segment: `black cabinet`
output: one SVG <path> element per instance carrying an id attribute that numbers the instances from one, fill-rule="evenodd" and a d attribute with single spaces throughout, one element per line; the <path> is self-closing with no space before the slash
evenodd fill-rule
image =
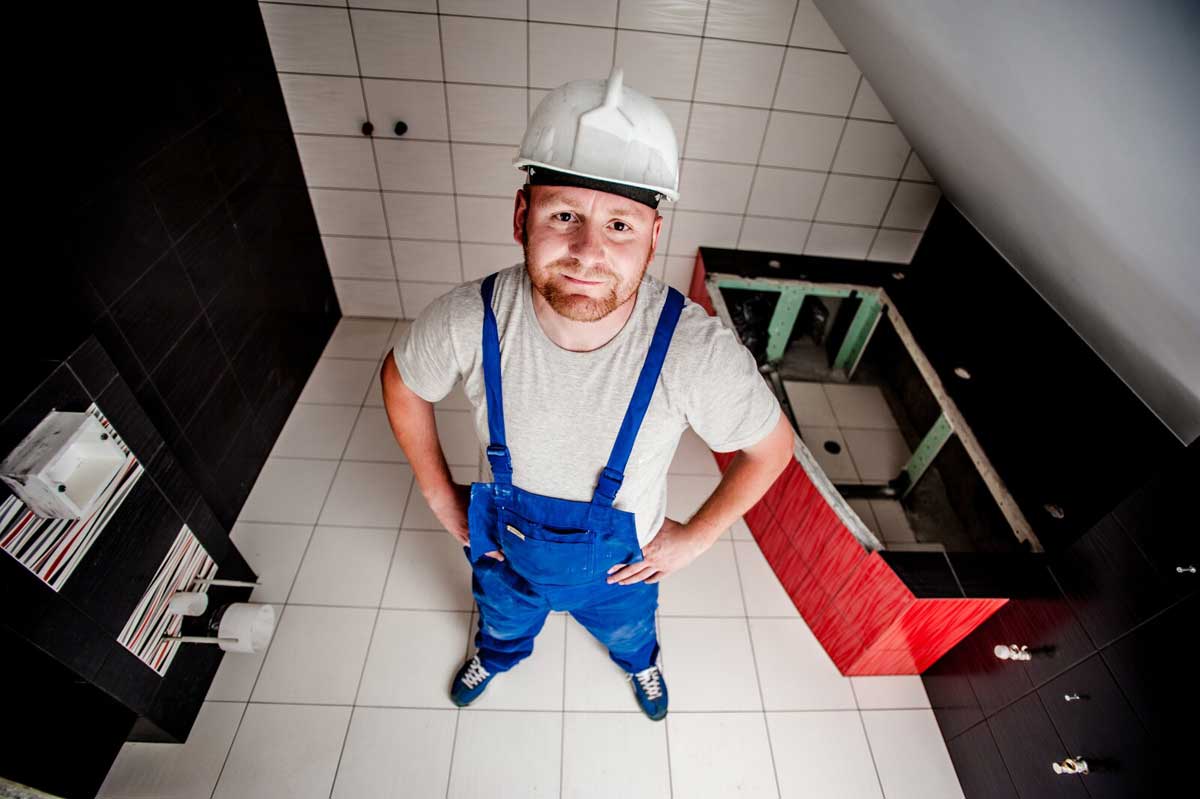
<path id="1" fill-rule="evenodd" d="M 1081 779 L 1094 799 L 1114 799 L 1146 795 L 1154 777 L 1149 741 L 1143 726 L 1120 691 L 1100 656 L 1095 655 L 1043 686 L 1038 693 L 1070 756 L 1082 757 L 1088 762 L 1089 773 Z"/>
<path id="2" fill-rule="evenodd" d="M 1079 776 L 1054 773 L 1052 763 L 1077 754 L 1067 750 L 1046 713 L 1037 694 L 1030 694 L 989 718 L 987 723 L 1018 793 L 1022 799 L 1065 799 L 1072 797 L 1086 797 L 1087 793 Z"/>

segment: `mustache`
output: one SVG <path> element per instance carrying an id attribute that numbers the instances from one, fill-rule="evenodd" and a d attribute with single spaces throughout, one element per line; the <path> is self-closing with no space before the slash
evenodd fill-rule
<path id="1" fill-rule="evenodd" d="M 605 267 L 586 267 L 577 259 L 568 257 L 557 260 L 548 265 L 553 269 L 558 269 L 564 272 L 569 276 L 581 280 L 590 281 L 594 280 L 598 281 L 602 279 L 612 280 L 616 277 L 615 272 Z"/>

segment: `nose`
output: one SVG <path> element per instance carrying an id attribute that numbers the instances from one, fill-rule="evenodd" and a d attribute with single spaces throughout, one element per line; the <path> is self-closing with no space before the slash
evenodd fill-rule
<path id="1" fill-rule="evenodd" d="M 570 250 L 572 256 L 579 260 L 585 268 L 591 268 L 598 265 L 602 265 L 604 261 L 604 252 L 602 234 L 589 223 L 578 227 L 572 240 Z"/>

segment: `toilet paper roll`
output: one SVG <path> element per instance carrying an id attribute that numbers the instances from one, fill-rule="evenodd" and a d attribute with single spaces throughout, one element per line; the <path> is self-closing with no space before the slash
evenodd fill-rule
<path id="1" fill-rule="evenodd" d="M 244 603 L 234 603 L 225 608 L 218 626 L 218 636 L 221 640 L 220 646 L 226 652 L 254 653 L 262 651 L 271 640 L 276 620 L 276 613 L 273 606 Z"/>
<path id="2" fill-rule="evenodd" d="M 208 608 L 208 594 L 200 592 L 176 592 L 170 599 L 168 605 L 168 612 L 178 615 L 191 616 L 201 616 Z"/>

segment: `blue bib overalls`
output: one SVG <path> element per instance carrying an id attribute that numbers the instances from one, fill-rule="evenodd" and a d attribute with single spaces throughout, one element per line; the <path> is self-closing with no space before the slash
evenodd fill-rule
<path id="1" fill-rule="evenodd" d="M 651 399 L 685 298 L 676 289 L 670 289 L 639 377 L 607 463 L 601 473 L 590 503 L 549 497 L 522 490 L 512 484 L 512 463 L 505 439 L 498 330 L 491 303 L 496 275 L 492 274 L 481 285 L 484 313 L 482 349 L 490 441 L 487 451 L 494 482 L 472 484 L 469 511 L 470 547 L 463 547 L 473 567 L 472 586 L 480 616 L 475 642 L 482 666 L 491 673 L 505 672 L 532 652 L 534 639 L 551 610 L 567 611 L 609 649 L 610 656 L 625 672 L 638 673 L 656 662 L 658 654 L 654 615 L 658 596 L 658 583 L 607 584 L 607 571 L 612 565 L 642 561 L 633 514 L 613 507 L 633 445 Z M 503 550 L 505 562 L 484 555 L 491 550 Z"/>

